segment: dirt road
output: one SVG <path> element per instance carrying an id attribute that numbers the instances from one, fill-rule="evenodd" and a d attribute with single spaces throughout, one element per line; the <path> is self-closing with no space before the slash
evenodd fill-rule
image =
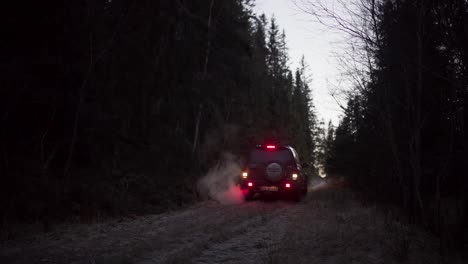
<path id="1" fill-rule="evenodd" d="M 185 210 L 120 222 L 110 222 L 88 226 L 78 225 L 26 240 L 10 241 L 0 245 L 0 263 L 175 263 L 405 263 L 437 263 L 437 244 L 434 239 L 421 232 L 411 230 L 405 225 L 390 217 L 385 216 L 374 207 L 361 205 L 350 190 L 339 188 L 323 188 L 311 192 L 304 200 L 297 204 L 284 201 L 256 201 L 235 205 L 221 205 L 215 202 L 202 203 Z"/>

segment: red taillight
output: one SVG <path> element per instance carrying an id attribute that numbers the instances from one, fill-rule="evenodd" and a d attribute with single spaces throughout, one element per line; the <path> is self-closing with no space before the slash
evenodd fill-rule
<path id="1" fill-rule="evenodd" d="M 248 185 L 250 187 L 254 186 L 253 185 L 253 183 L 252 182 L 248 182 L 247 186 Z"/>
<path id="2" fill-rule="evenodd" d="M 274 145 L 267 145 L 266 148 L 269 149 L 274 149 L 277 147 Z"/>
<path id="3" fill-rule="evenodd" d="M 286 183 L 285 186 L 286 188 L 290 188 L 291 186 L 291 184 L 290 183 Z"/>

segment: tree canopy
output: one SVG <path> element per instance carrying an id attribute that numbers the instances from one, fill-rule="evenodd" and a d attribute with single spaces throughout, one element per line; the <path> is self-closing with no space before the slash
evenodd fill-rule
<path id="1" fill-rule="evenodd" d="M 194 187 L 197 178 L 213 165 L 221 153 L 227 151 L 240 155 L 265 138 L 276 138 L 296 146 L 304 162 L 314 163 L 314 142 L 311 132 L 315 124 L 312 101 L 304 65 L 293 74 L 289 66 L 285 34 L 274 19 L 256 15 L 251 11 L 252 2 L 247 0 L 199 1 L 167 0 L 158 1 L 99 0 L 58 3 L 52 7 L 41 3 L 27 9 L 18 4 L 5 16 L 12 32 L 2 44 L 10 53 L 1 61 L 5 79 L 0 92 L 0 125 L 1 173 L 4 179 L 1 190 L 2 215 L 12 223 L 64 218 L 82 214 L 88 210 L 111 215 L 116 214 L 153 212 L 191 202 L 197 197 Z"/>
<path id="2" fill-rule="evenodd" d="M 350 29 L 355 33 L 363 33 L 356 36 L 361 42 L 362 51 L 368 58 L 365 73 L 360 72 L 362 83 L 349 96 L 344 116 L 336 129 L 332 155 L 326 166 L 330 172 L 348 175 L 353 184 L 375 199 L 401 206 L 414 222 L 420 222 L 438 234 L 458 243 L 466 236 L 466 227 L 468 212 L 466 191 L 468 187 L 468 172 L 465 163 L 468 158 L 468 138 L 466 134 L 468 121 L 468 35 L 466 30 L 468 23 L 468 3 L 464 1 L 389 0 L 375 1 L 362 1 L 366 15 L 361 23 Z M 451 214 L 450 219 L 443 219 L 446 214 Z"/>

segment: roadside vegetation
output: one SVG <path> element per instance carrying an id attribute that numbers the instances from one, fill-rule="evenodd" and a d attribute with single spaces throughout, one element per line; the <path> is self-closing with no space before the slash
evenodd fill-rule
<path id="1" fill-rule="evenodd" d="M 370 0 L 345 2 L 337 1 L 335 7 L 324 1 L 296 0 L 298 7 L 328 27 L 347 33 L 349 50 L 342 58 L 345 75 L 354 82 L 354 89 L 344 91 L 339 89 L 334 90 L 334 95 L 346 102 L 342 106 L 344 115 L 334 134 L 334 142 L 325 164 L 327 173 L 346 175 L 354 188 L 358 189 L 372 201 L 377 201 L 400 208 L 408 218 L 410 223 L 423 226 L 439 237 L 439 254 L 443 257 L 458 252 L 468 252 L 468 172 L 466 164 L 468 157 L 468 2 L 463 0 L 446 1 Z"/>
<path id="2" fill-rule="evenodd" d="M 410 225 L 398 216 L 398 209 L 385 210 L 373 203 L 365 202 L 359 193 L 341 186 L 341 181 L 317 179 L 312 186 L 311 193 L 299 203 L 272 200 L 268 201 L 256 201 L 235 205 L 223 205 L 210 201 L 182 210 L 118 221 L 115 220 L 91 225 L 68 225 L 49 233 L 29 238 L 12 241 L 5 248 L 0 243 L 0 260 L 4 263 L 31 263 L 31 259 L 54 263 L 219 263 L 392 263 L 413 263 L 430 264 L 441 263 L 436 237 Z M 464 263 L 456 256 L 451 255 L 447 260 L 454 264 Z"/>
<path id="3" fill-rule="evenodd" d="M 277 139 L 295 145 L 304 162 L 314 164 L 316 119 L 304 60 L 298 70 L 289 67 L 285 33 L 274 19 L 251 11 L 252 2 L 245 0 L 217 1 L 213 0 L 193 1 L 170 0 L 154 1 L 101 0 L 60 3 L 53 6 L 33 2 L 26 8 L 19 3 L 11 3 L 11 11 L 6 14 L 8 37 L 1 43 L 10 51 L 2 60 L 2 81 L 0 93 L 0 173 L 3 179 L 0 188 L 0 238 L 13 239 L 25 225 L 35 224 L 37 230 L 50 230 L 55 223 L 66 221 L 88 223 L 122 215 L 157 213 L 189 204 L 199 199 L 196 189 L 196 181 L 213 166 L 225 151 L 239 155 L 266 138 Z"/>

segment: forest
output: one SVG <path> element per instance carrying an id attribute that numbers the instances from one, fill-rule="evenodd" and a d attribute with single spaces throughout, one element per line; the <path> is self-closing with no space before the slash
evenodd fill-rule
<path id="1" fill-rule="evenodd" d="M 4 15 L 8 21 L 8 34 L 13 37 L 2 40 L 2 48 L 9 51 L 2 60 L 3 81 L 0 93 L 0 138 L 2 183 L 0 189 L 2 238 L 14 235 L 14 226 L 39 222 L 47 231 L 56 223 L 67 221 L 93 222 L 106 217 L 157 213 L 187 205 L 200 199 L 196 189 L 196 182 L 226 151 L 239 156 L 264 139 L 277 139 L 296 146 L 304 162 L 314 165 L 316 121 L 304 59 L 298 70 L 289 67 L 285 33 L 274 19 L 252 13 L 252 1 L 238 0 L 221 1 L 207 0 L 202 1 L 164 0 L 159 1 L 101 0 L 91 1 L 57 2 L 50 6 L 36 1 L 25 11 L 20 3 Z"/>
<path id="2" fill-rule="evenodd" d="M 323 1 L 295 0 L 297 7 L 328 27 L 347 33 L 350 51 L 342 58 L 347 77 L 353 81 L 353 88 L 341 91 L 344 98 L 343 115 L 338 126 L 324 125 L 314 108 L 313 85 L 304 58 L 298 69 L 292 69 L 288 54 L 287 34 L 274 18 L 252 12 L 254 0 L 158 0 L 81 0 L 69 2 L 60 1 L 23 3 L 10 2 L 2 11 L 5 36 L 0 42 L 2 75 L 0 87 L 0 235 L 2 239 L 14 238 L 17 226 L 39 223 L 45 232 L 55 224 L 66 221 L 93 222 L 107 217 L 152 214 L 182 207 L 200 200 L 196 187 L 197 180 L 227 152 L 241 157 L 254 145 L 266 139 L 277 139 L 294 146 L 312 175 L 322 168 L 327 174 L 341 176 L 368 201 L 377 202 L 385 208 L 398 208 L 411 224 L 422 226 L 440 239 L 441 251 L 466 248 L 468 234 L 468 149 L 468 2 L 464 0 L 337 0 L 344 8 L 346 15 L 338 14 Z"/>
<path id="3" fill-rule="evenodd" d="M 348 67 L 349 76 L 354 80 L 354 89 L 346 92 L 347 104 L 343 105 L 344 115 L 335 131 L 333 147 L 326 158 L 325 167 L 328 172 L 346 175 L 354 187 L 362 191 L 369 199 L 400 208 L 408 218 L 409 223 L 418 223 L 439 236 L 441 251 L 466 248 L 468 235 L 468 172 L 466 164 L 468 157 L 468 3 L 464 0 L 424 0 L 410 1 L 406 0 L 380 1 L 356 1 L 354 6 L 346 8 L 356 19 L 338 15 L 321 2 L 305 1 L 304 11 L 315 16 L 331 18 L 331 23 L 323 22 L 329 26 L 335 26 L 347 34 L 356 51 L 351 59 L 357 67 Z"/>

